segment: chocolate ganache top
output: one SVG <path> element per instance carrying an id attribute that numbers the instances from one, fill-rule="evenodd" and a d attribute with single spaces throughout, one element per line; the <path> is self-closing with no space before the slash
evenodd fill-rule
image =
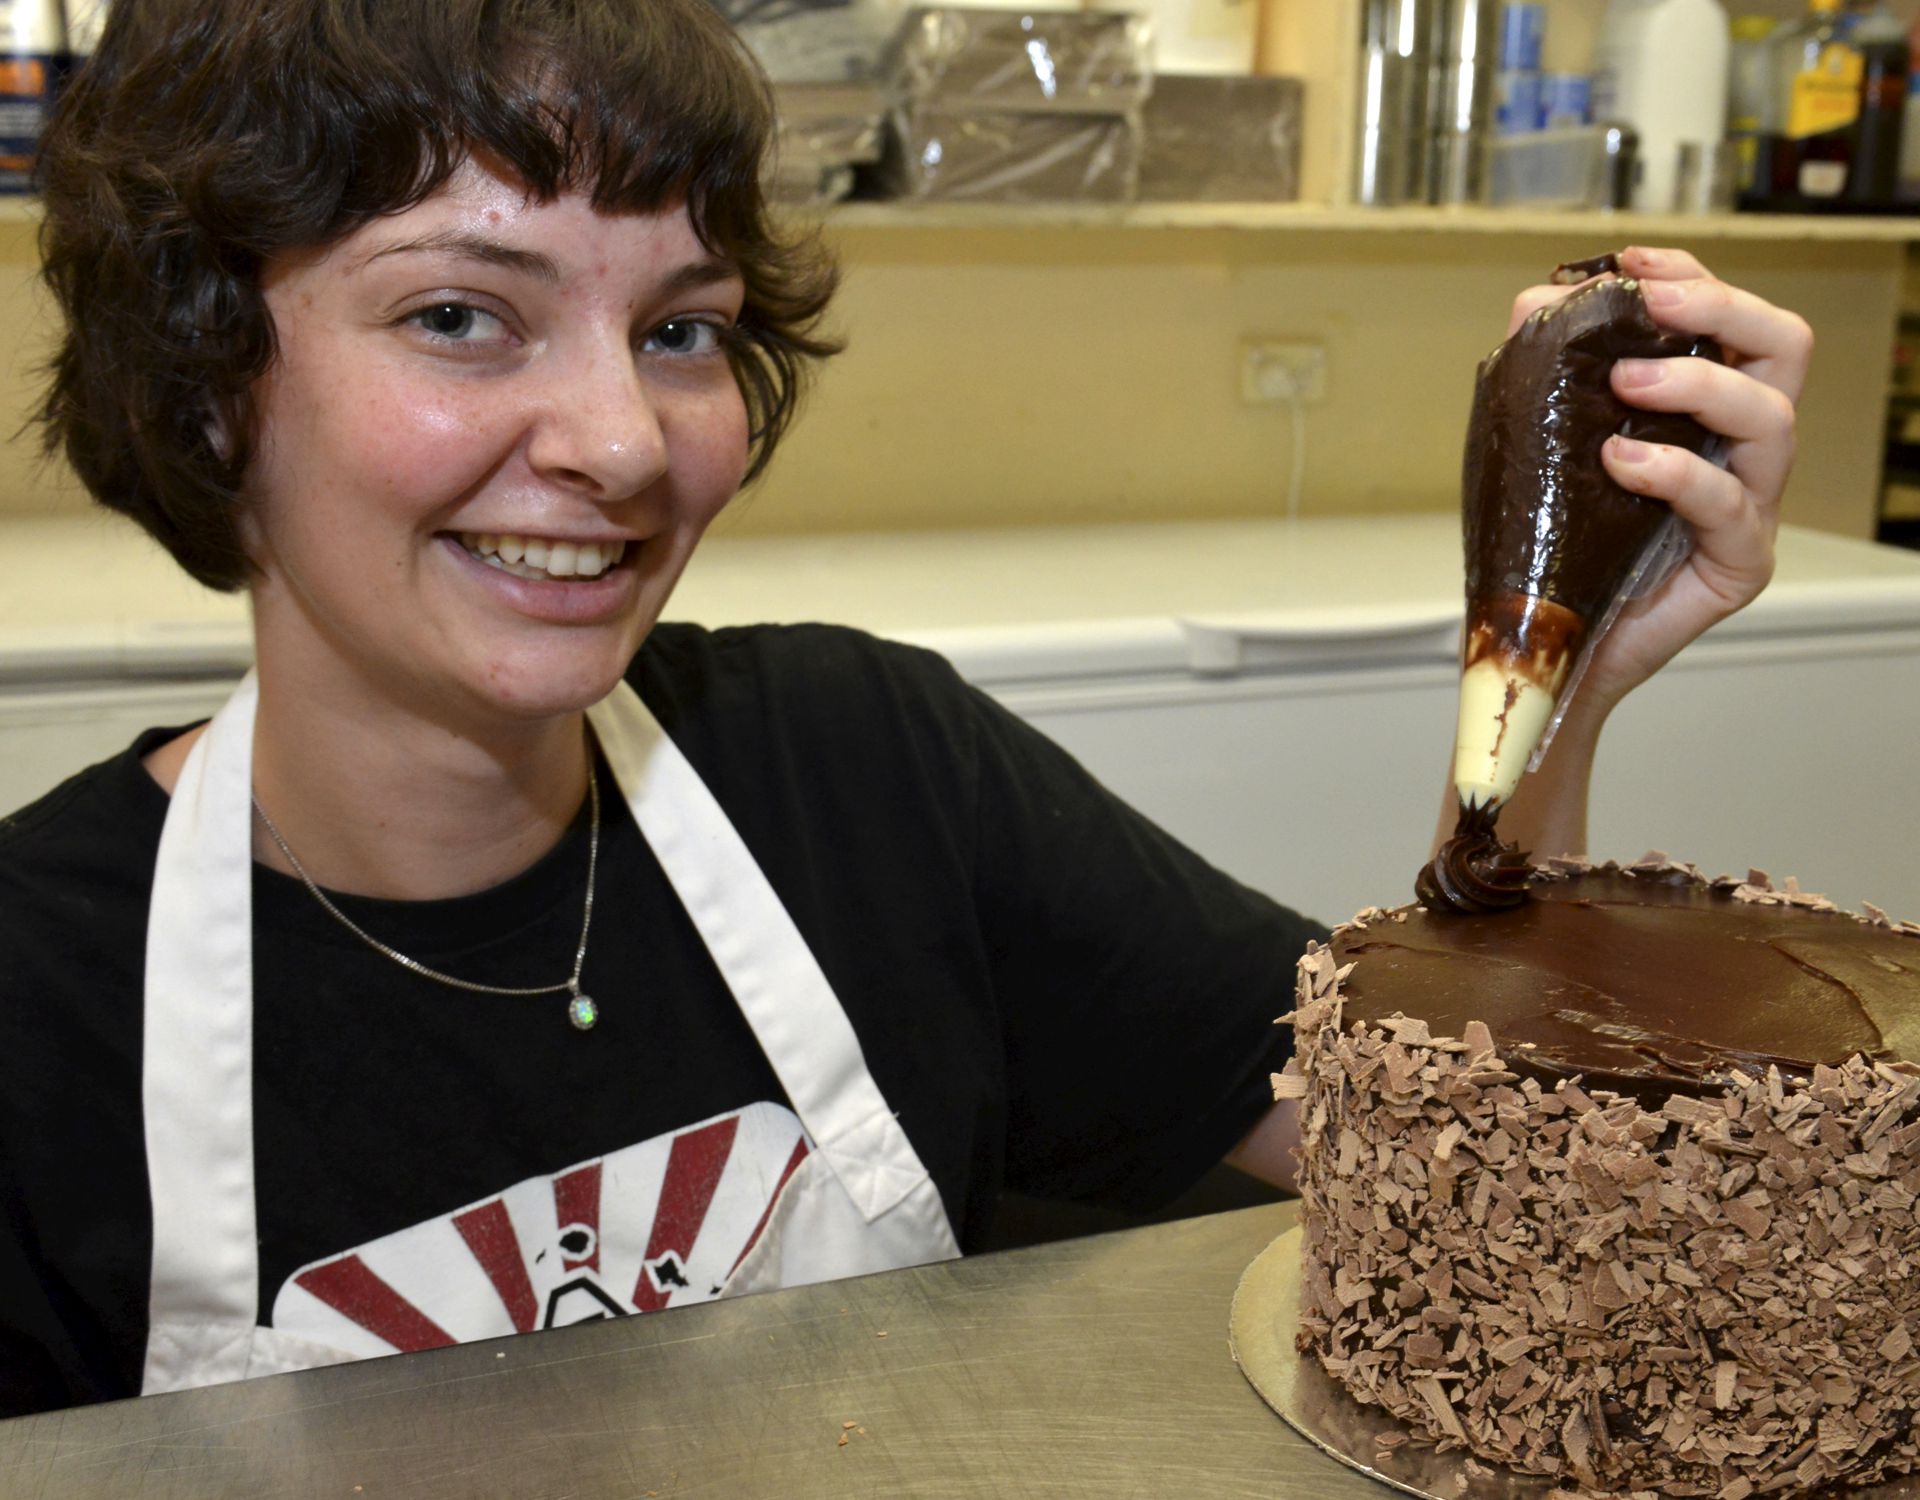
<path id="1" fill-rule="evenodd" d="M 1344 1020 L 1374 1023 L 1396 1012 L 1426 1020 L 1435 1035 L 1459 1037 L 1470 1019 L 1486 1022 L 1507 1065 L 1545 1083 L 1579 1075 L 1587 1086 L 1629 1094 L 1655 1110 L 1672 1094 L 1710 1094 L 1733 1068 L 1760 1075 L 1770 1063 L 1804 1078 L 1815 1063 L 1837 1063 L 1856 1053 L 1887 1062 L 1920 1063 L 1920 938 L 1860 922 L 1846 914 L 1740 900 L 1680 871 L 1633 875 L 1608 866 L 1577 876 L 1537 880 L 1524 907 L 1468 922 L 1410 907 L 1401 922 L 1382 917 L 1335 935 L 1336 962 L 1356 965 L 1342 984 Z"/>

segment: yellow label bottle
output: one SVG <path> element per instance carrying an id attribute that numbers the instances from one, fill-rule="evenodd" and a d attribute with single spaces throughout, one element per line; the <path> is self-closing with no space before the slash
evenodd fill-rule
<path id="1" fill-rule="evenodd" d="M 1799 68 L 1793 76 L 1787 103 L 1785 132 L 1790 138 L 1799 139 L 1849 127 L 1859 116 L 1864 63 L 1860 53 L 1843 39 L 1821 44 L 1810 58 L 1811 65 Z"/>
<path id="2" fill-rule="evenodd" d="M 1837 199 L 1843 192 L 1850 170 L 1853 128 L 1859 116 L 1864 60 L 1843 32 L 1839 0 L 1810 0 L 1808 15 L 1778 33 L 1774 44 L 1775 92 L 1779 135 L 1775 137 L 1770 172 L 1772 192 L 1802 199 Z"/>

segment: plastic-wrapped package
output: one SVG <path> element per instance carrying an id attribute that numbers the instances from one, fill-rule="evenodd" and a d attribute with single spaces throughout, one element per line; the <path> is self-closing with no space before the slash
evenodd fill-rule
<path id="1" fill-rule="evenodd" d="M 1123 202 L 1134 197 L 1140 160 L 1140 129 L 1133 114 L 951 110 L 908 106 L 895 111 L 884 183 L 895 195 L 903 198 L 1011 202 L 1056 201 Z"/>
<path id="2" fill-rule="evenodd" d="M 1303 87 L 1299 79 L 1282 77 L 1159 74 L 1142 115 L 1143 143 L 1138 196 L 1145 200 L 1228 201 L 1293 201 L 1298 194 Z"/>
<path id="3" fill-rule="evenodd" d="M 778 142 L 768 188 L 778 201 L 800 204 L 823 204 L 845 197 L 852 188 L 856 167 L 878 162 L 882 155 L 886 109 L 884 97 L 872 85 L 780 84 L 775 91 L 779 123 Z"/>
<path id="4" fill-rule="evenodd" d="M 889 150 L 879 184 L 895 196 L 917 199 L 1126 202 L 1135 195 L 1141 151 L 1140 107 L 1153 86 L 1150 26 L 1139 14 L 1093 10 L 930 8 L 909 12 L 888 55 L 886 70 L 895 101 Z"/>
<path id="5" fill-rule="evenodd" d="M 1153 83 L 1151 28 L 1146 18 L 1131 12 L 1091 10 L 931 8 L 911 11 L 902 23 L 888 58 L 887 71 L 902 97 L 923 105 L 937 100 L 945 109 L 1026 110 L 1081 112 L 1132 110 L 1145 101 Z"/>
<path id="6" fill-rule="evenodd" d="M 865 81 L 876 77 L 905 10 L 902 0 L 714 0 L 715 5 L 734 25 L 770 79 L 776 82 L 833 84 Z"/>

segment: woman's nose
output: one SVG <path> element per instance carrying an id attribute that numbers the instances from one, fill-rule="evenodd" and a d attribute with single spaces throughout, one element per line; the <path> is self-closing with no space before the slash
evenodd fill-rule
<path id="1" fill-rule="evenodd" d="M 635 365 L 632 354 L 624 349 L 581 358 L 574 370 L 550 382 L 529 444 L 528 463 L 541 475 L 602 502 L 622 500 L 643 491 L 667 470 L 667 443 L 659 412 Z"/>

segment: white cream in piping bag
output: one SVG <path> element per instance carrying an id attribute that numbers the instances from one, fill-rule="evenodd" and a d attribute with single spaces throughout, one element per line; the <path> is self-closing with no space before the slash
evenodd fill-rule
<path id="1" fill-rule="evenodd" d="M 1503 805 L 1511 798 L 1553 714 L 1556 698 L 1508 662 L 1489 655 L 1467 667 L 1462 673 L 1453 768 L 1454 784 L 1462 806 L 1472 808 Z"/>
<path id="2" fill-rule="evenodd" d="M 1460 804 L 1467 809 L 1499 808 L 1510 800 L 1549 729 L 1587 630 L 1579 615 L 1544 598 L 1520 596 L 1494 602 L 1469 628 L 1461 677 L 1453 772 Z"/>

